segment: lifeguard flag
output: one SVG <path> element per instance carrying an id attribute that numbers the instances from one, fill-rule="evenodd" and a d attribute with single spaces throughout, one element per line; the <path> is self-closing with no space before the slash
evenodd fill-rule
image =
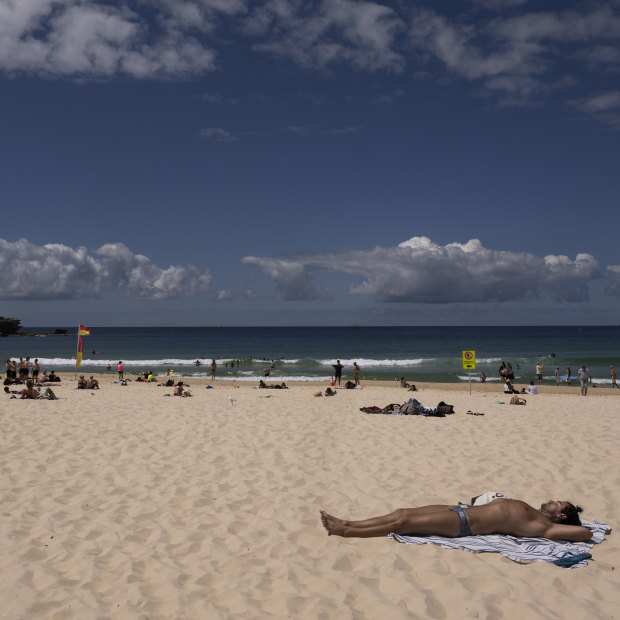
<path id="1" fill-rule="evenodd" d="M 79 324 L 78 335 L 78 340 L 76 360 L 76 370 L 81 365 L 83 353 L 83 341 L 82 336 L 90 335 L 90 330 L 91 329 Z"/>

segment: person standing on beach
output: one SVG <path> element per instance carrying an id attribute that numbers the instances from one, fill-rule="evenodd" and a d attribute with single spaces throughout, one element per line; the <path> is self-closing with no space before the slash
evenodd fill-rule
<path id="1" fill-rule="evenodd" d="M 334 380 L 334 384 L 337 381 L 339 387 L 341 384 L 342 370 L 343 366 L 340 362 L 340 360 L 337 360 L 336 364 L 332 365 L 335 370 Z"/>
<path id="2" fill-rule="evenodd" d="M 19 378 L 22 383 L 25 383 L 27 378 L 28 378 L 28 370 L 25 362 L 24 359 L 20 357 L 19 366 L 18 365 L 19 373 Z"/>
<path id="3" fill-rule="evenodd" d="M 542 374 L 544 366 L 542 363 L 538 362 L 536 365 L 536 374 L 538 382 L 538 384 L 542 384 L 543 379 L 543 375 Z"/>
<path id="4" fill-rule="evenodd" d="M 616 372 L 614 366 L 610 366 L 610 371 L 611 383 L 612 389 L 615 387 L 620 389 L 620 386 L 617 385 L 616 380 Z"/>
<path id="5" fill-rule="evenodd" d="M 119 361 L 117 368 L 118 376 L 121 381 L 124 379 L 124 369 L 123 362 L 121 361 Z"/>
<path id="6" fill-rule="evenodd" d="M 583 396 L 587 396 L 588 383 L 591 382 L 591 376 L 586 366 L 582 364 L 582 366 L 578 371 L 578 377 L 580 381 L 581 387 L 581 393 Z"/>
<path id="7" fill-rule="evenodd" d="M 567 366 L 566 369 L 566 382 L 569 387 L 571 384 L 571 370 L 570 366 Z"/>
<path id="8" fill-rule="evenodd" d="M 38 378 L 40 370 L 40 366 L 39 363 L 38 358 L 36 358 L 33 363 L 32 368 L 32 375 L 33 381 L 35 384 L 38 382 Z"/>
<path id="9" fill-rule="evenodd" d="M 498 371 L 499 373 L 499 378 L 501 382 L 505 381 L 506 367 L 506 362 L 502 361 Z"/>
<path id="10" fill-rule="evenodd" d="M 555 373 L 556 386 L 559 386 L 561 382 L 560 370 L 560 366 L 556 366 Z"/>
<path id="11" fill-rule="evenodd" d="M 358 386 L 359 382 L 360 368 L 356 361 L 355 363 L 354 361 L 354 381 L 356 386 Z"/>
<path id="12" fill-rule="evenodd" d="M 213 358 L 210 366 L 211 374 L 211 379 L 212 381 L 215 380 L 215 377 L 217 365 L 215 360 Z"/>

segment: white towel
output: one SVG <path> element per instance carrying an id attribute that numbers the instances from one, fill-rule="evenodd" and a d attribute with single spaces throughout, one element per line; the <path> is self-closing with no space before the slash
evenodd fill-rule
<path id="1" fill-rule="evenodd" d="M 528 563 L 540 561 L 552 562 L 561 558 L 565 553 L 574 554 L 587 553 L 594 545 L 602 542 L 610 529 L 608 525 L 597 521 L 589 522 L 582 519 L 582 525 L 592 530 L 593 534 L 591 541 L 581 542 L 554 541 L 544 538 L 523 538 L 504 535 L 484 535 L 455 538 L 450 538 L 438 536 L 404 536 L 393 533 L 387 535 L 401 543 L 412 544 L 438 544 L 444 547 L 465 549 L 475 552 L 499 552 L 515 562 Z M 573 566 L 587 566 L 587 561 L 583 560 Z"/>

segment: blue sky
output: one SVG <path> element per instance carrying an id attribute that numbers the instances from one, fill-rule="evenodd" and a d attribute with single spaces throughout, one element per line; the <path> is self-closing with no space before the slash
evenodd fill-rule
<path id="1" fill-rule="evenodd" d="M 617 324 L 620 281 L 617 220 L 620 190 L 620 1 L 464 0 L 457 2 L 370 2 L 350 0 L 163 0 L 143 2 L 0 0 L 0 196 L 3 216 L 0 231 L 0 315 L 19 317 L 24 325 L 180 325 Z"/>

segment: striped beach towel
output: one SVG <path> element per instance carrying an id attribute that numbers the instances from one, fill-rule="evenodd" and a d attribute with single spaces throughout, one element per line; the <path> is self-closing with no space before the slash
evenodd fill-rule
<path id="1" fill-rule="evenodd" d="M 541 561 L 548 562 L 555 562 L 569 556 L 580 554 L 587 554 L 594 545 L 603 542 L 605 534 L 611 531 L 608 525 L 597 521 L 589 522 L 582 519 L 582 524 L 592 530 L 593 534 L 591 541 L 585 542 L 576 542 L 554 541 L 543 538 L 523 538 L 504 535 L 484 535 L 455 538 L 449 538 L 437 536 L 404 536 L 392 533 L 387 536 L 404 544 L 437 544 L 447 548 L 465 549 L 474 552 L 498 552 L 514 561 L 522 563 L 529 563 Z M 587 566 L 587 561 L 583 559 L 572 566 Z"/>

